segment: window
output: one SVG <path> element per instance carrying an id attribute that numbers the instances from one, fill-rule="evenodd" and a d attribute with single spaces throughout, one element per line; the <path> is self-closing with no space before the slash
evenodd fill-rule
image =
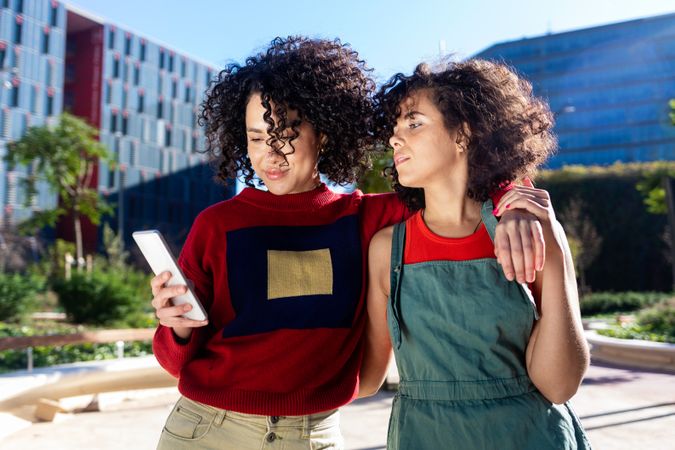
<path id="1" fill-rule="evenodd" d="M 120 64 L 120 63 L 119 59 L 114 59 L 113 64 L 113 78 L 119 78 Z"/>
<path id="2" fill-rule="evenodd" d="M 6 48 L 1 42 L 0 44 L 0 69 L 4 68 L 5 66 Z"/>
<path id="3" fill-rule="evenodd" d="M 146 59 L 146 46 L 145 42 L 141 42 L 140 51 L 140 59 L 141 61 L 145 61 Z"/>
<path id="4" fill-rule="evenodd" d="M 174 55 L 170 55 L 169 57 L 168 66 L 168 70 L 169 72 L 173 72 L 174 68 Z"/>
<path id="5" fill-rule="evenodd" d="M 168 147 L 170 147 L 172 143 L 171 142 L 172 133 L 171 132 L 171 128 L 167 126 L 165 129 L 165 145 Z"/>
<path id="6" fill-rule="evenodd" d="M 186 71 L 187 61 L 184 59 L 182 59 L 181 62 L 181 77 L 185 77 L 186 75 Z"/>
<path id="7" fill-rule="evenodd" d="M 18 12 L 22 13 L 24 8 L 24 1 L 22 0 L 17 0 L 16 7 L 17 12 Z"/>
<path id="8" fill-rule="evenodd" d="M 112 85 L 111 83 L 107 83 L 106 87 L 105 96 L 105 101 L 108 105 L 109 104 L 111 103 L 112 93 Z"/>
<path id="9" fill-rule="evenodd" d="M 206 82 L 205 80 L 207 87 L 210 84 L 211 78 L 212 77 L 211 72 L 210 70 L 207 70 L 206 75 Z"/>
<path id="10" fill-rule="evenodd" d="M 117 113 L 113 112 L 111 115 L 111 118 L 110 131 L 114 133 L 115 132 L 117 131 L 118 127 L 118 120 Z"/>
<path id="11" fill-rule="evenodd" d="M 160 70 L 164 69 L 164 62 L 165 54 L 163 50 L 161 49 L 160 48 L 159 59 L 159 68 Z"/>
<path id="12" fill-rule="evenodd" d="M 190 101 L 191 95 L 191 91 L 190 86 L 186 86 L 185 91 L 185 103 L 189 103 Z"/>
<path id="13" fill-rule="evenodd" d="M 22 29 L 22 19 L 17 18 L 17 20 L 15 24 L 14 35 L 14 42 L 18 44 L 21 44 Z"/>
<path id="14" fill-rule="evenodd" d="M 139 113 L 143 113 L 144 111 L 144 95 L 143 93 L 139 93 L 138 98 L 138 105 L 137 109 Z"/>
<path id="15" fill-rule="evenodd" d="M 159 120 L 163 118 L 163 100 L 160 98 L 158 102 L 157 116 Z"/>
<path id="16" fill-rule="evenodd" d="M 129 56 L 131 53 L 131 36 L 126 36 L 125 41 L 125 55 Z"/>
<path id="17" fill-rule="evenodd" d="M 126 135 L 127 134 L 128 126 L 128 118 L 125 114 L 122 118 L 122 130 L 121 128 L 122 133 Z"/>
<path id="18" fill-rule="evenodd" d="M 56 27 L 57 26 L 58 14 L 58 3 L 54 0 L 51 5 L 50 12 L 50 23 L 52 27 Z"/>
<path id="19" fill-rule="evenodd" d="M 47 96 L 46 115 L 51 117 L 54 113 L 54 92 L 53 88 L 48 88 L 47 92 Z"/>
<path id="20" fill-rule="evenodd" d="M 18 107 L 19 99 L 19 94 L 20 84 L 19 84 L 15 82 L 14 85 L 11 90 L 10 99 L 10 107 Z"/>
<path id="21" fill-rule="evenodd" d="M 127 102 L 128 90 L 125 86 L 122 91 L 122 97 L 121 106 L 122 108 L 126 108 L 127 106 Z"/>
<path id="22" fill-rule="evenodd" d="M 49 52 L 49 48 L 50 34 L 48 29 L 45 29 L 43 34 L 42 41 L 42 53 L 44 54 L 48 54 Z"/>
<path id="23" fill-rule="evenodd" d="M 108 36 L 108 48 L 110 49 L 114 49 L 115 32 L 114 28 L 110 28 Z"/>
<path id="24" fill-rule="evenodd" d="M 172 98 L 177 98 L 177 81 L 175 80 L 173 80 L 172 85 Z"/>
<path id="25" fill-rule="evenodd" d="M 138 85 L 140 81 L 140 68 L 137 64 L 134 68 L 134 72 L 133 81 L 134 85 Z"/>

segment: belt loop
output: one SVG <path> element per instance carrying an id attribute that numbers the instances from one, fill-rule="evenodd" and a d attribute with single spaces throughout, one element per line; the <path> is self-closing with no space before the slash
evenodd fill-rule
<path id="1" fill-rule="evenodd" d="M 304 415 L 302 419 L 303 420 L 302 427 L 302 438 L 305 439 L 309 439 L 310 437 L 310 428 L 311 426 L 310 415 Z"/>
<path id="2" fill-rule="evenodd" d="M 218 426 L 222 425 L 223 422 L 226 417 L 227 413 L 227 411 L 226 410 L 218 409 L 218 410 L 214 419 L 214 424 Z"/>

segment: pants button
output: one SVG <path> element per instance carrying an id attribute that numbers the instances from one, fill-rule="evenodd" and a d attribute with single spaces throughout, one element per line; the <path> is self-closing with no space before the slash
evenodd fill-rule
<path id="1" fill-rule="evenodd" d="M 279 422 L 279 416 L 271 416 L 271 418 L 270 419 L 273 424 L 275 424 Z"/>
<path id="2" fill-rule="evenodd" d="M 266 438 L 267 442 L 271 442 L 270 443 L 276 440 L 277 439 L 277 435 L 273 432 L 269 434 L 268 434 Z"/>

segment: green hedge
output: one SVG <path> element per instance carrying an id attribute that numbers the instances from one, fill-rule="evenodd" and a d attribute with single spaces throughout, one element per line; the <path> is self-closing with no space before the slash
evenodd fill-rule
<path id="1" fill-rule="evenodd" d="M 104 344 L 71 344 L 59 346 L 38 346 L 33 348 L 33 361 L 34 367 L 40 367 L 84 361 L 111 359 L 117 358 L 116 346 L 113 342 Z M 84 327 L 60 323 L 48 322 L 37 322 L 31 325 L 21 325 L 0 323 L 0 338 L 12 336 L 30 336 L 56 334 L 70 334 L 85 331 Z M 0 373 L 10 371 L 27 369 L 27 349 L 0 351 Z M 144 356 L 152 353 L 152 341 L 138 341 L 136 342 L 125 342 L 124 353 L 126 357 Z"/>
<path id="2" fill-rule="evenodd" d="M 675 343 L 675 299 L 669 299 L 639 312 L 634 323 L 623 326 L 619 325 L 606 329 L 596 331 L 600 334 L 606 336 L 627 339 L 636 339 L 670 343 Z"/>
<path id="3" fill-rule="evenodd" d="M 664 254 L 666 246 L 661 238 L 666 227 L 667 216 L 648 213 L 643 196 L 635 186 L 651 173 L 675 169 L 675 161 L 639 164 L 617 164 L 607 167 L 568 166 L 560 170 L 542 172 L 535 181 L 538 186 L 549 191 L 556 211 L 562 211 L 573 198 L 580 198 L 588 207 L 585 212 L 602 238 L 602 249 L 586 272 L 587 284 L 595 291 L 670 291 L 673 284 L 671 266 Z"/>
<path id="4" fill-rule="evenodd" d="M 610 292 L 601 292 L 589 294 L 581 298 L 580 302 L 581 312 L 582 316 L 588 316 L 609 313 L 618 313 L 631 312 L 656 304 L 673 295 L 671 294 L 656 292 L 629 292 L 616 293 Z"/>

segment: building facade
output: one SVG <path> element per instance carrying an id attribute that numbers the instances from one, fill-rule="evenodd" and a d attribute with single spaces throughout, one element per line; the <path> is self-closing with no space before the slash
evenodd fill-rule
<path id="1" fill-rule="evenodd" d="M 115 217 L 109 219 L 112 228 L 122 234 L 127 242 L 132 231 L 145 228 L 159 228 L 173 244 L 182 242 L 194 218 L 203 208 L 233 195 L 233 190 L 214 183 L 211 169 L 205 165 L 205 157 L 197 151 L 203 148 L 204 138 L 196 119 L 199 105 L 210 81 L 217 72 L 213 67 L 138 34 L 55 1 L 45 0 L 4 0 L 0 14 L 0 101 L 0 153 L 4 154 L 7 141 L 20 138 L 28 126 L 49 123 L 65 110 L 86 120 L 100 130 L 100 140 L 112 153 L 117 169 L 100 162 L 90 184 L 115 204 Z M 14 172 L 7 172 L 3 162 L 0 188 L 5 224 L 15 224 L 30 216 L 32 209 L 53 208 L 59 200 L 43 186 L 31 209 L 25 208 L 18 179 L 30 168 L 19 168 Z M 99 243 L 100 228 L 86 223 L 82 230 L 87 251 L 94 251 Z M 57 236 L 72 240 L 72 227 L 64 220 L 57 228 Z"/>
<path id="2" fill-rule="evenodd" d="M 559 141 L 559 153 L 550 160 L 549 167 L 554 168 L 567 164 L 610 164 L 617 161 L 628 162 L 675 159 L 675 129 L 669 117 L 669 100 L 675 98 L 675 13 L 660 16 L 497 44 L 479 53 L 477 57 L 507 62 L 532 82 L 536 94 L 548 100 L 556 117 L 556 131 Z"/>

